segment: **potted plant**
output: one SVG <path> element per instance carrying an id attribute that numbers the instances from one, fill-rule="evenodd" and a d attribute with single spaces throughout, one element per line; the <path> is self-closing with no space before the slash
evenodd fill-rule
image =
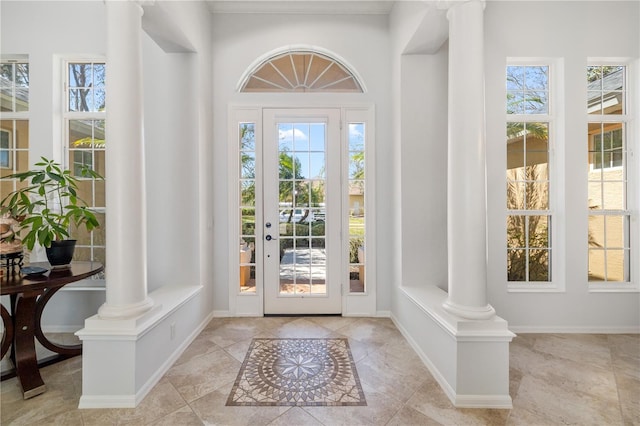
<path id="1" fill-rule="evenodd" d="M 0 214 L 20 218 L 18 227 L 23 244 L 31 251 L 36 243 L 46 248 L 47 257 L 52 266 L 66 265 L 71 261 L 76 240 L 70 238 L 70 226 L 84 227 L 89 231 L 101 226 L 94 213 L 83 200 L 77 196 L 79 177 L 72 174 L 70 170 L 64 170 L 60 164 L 41 156 L 41 161 L 35 164 L 36 168 L 31 170 L 6 176 L 1 179 L 17 179 L 21 182 L 28 181 L 28 185 L 8 194 L 0 203 Z M 81 178 L 104 179 L 101 175 L 87 167 L 82 167 L 80 174 Z M 27 230 L 26 235 L 21 232 Z"/>

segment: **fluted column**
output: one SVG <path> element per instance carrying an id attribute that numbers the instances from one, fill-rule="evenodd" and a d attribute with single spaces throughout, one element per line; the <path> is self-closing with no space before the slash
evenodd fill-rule
<path id="1" fill-rule="evenodd" d="M 448 237 L 448 297 L 443 306 L 446 310 L 460 317 L 470 319 L 486 319 L 495 315 L 495 311 L 487 302 L 486 292 L 487 282 L 485 142 L 484 109 L 484 39 L 483 24 L 484 0 L 452 1 L 446 15 L 449 21 L 448 143 L 448 197 L 447 201 Z"/>
<path id="2" fill-rule="evenodd" d="M 104 319 L 124 319 L 136 317 L 150 309 L 154 303 L 147 296 L 147 273 L 145 173 L 143 116 L 141 21 L 143 11 L 138 2 L 128 0 L 122 1 L 106 0 L 107 22 L 107 61 L 106 168 L 106 259 L 106 303 L 99 309 L 98 316 Z"/>

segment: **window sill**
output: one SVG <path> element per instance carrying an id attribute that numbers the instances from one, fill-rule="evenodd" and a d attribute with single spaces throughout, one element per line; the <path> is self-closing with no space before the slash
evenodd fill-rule
<path id="1" fill-rule="evenodd" d="M 588 289 L 589 293 L 640 293 L 640 285 L 635 283 L 630 283 L 614 282 L 612 283 L 589 283 Z"/>
<path id="2" fill-rule="evenodd" d="M 550 283 L 541 284 L 543 283 L 536 284 L 514 283 L 507 283 L 507 291 L 510 293 L 565 293 L 565 287 L 554 284 Z"/>

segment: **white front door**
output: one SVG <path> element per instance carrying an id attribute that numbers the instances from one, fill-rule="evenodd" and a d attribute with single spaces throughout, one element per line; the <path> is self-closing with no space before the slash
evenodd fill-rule
<path id="1" fill-rule="evenodd" d="M 264 314 L 324 314 L 341 313 L 341 184 L 340 180 L 341 168 L 340 109 L 263 109 L 263 160 L 262 223 L 255 226 L 263 226 L 262 250 L 264 278 Z"/>

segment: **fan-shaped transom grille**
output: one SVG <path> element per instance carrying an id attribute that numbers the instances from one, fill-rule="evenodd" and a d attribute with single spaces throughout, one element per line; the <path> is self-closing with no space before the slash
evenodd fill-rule
<path id="1" fill-rule="evenodd" d="M 260 65 L 256 69 L 246 80 L 240 92 L 352 92 L 363 93 L 362 88 L 355 76 L 342 65 L 335 60 L 325 55 L 315 52 L 304 51 L 300 52 L 288 52 L 271 58 Z"/>

